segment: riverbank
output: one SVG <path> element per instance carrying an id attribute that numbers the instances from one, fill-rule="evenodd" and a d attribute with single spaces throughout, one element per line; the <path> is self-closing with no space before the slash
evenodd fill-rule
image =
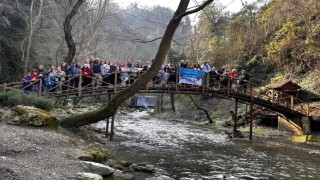
<path id="1" fill-rule="evenodd" d="M 75 179 L 76 173 L 82 171 L 76 159 L 84 152 L 83 146 L 72 144 L 73 140 L 71 137 L 58 133 L 54 131 L 41 128 L 25 127 L 9 125 L 2 121 L 0 125 L 0 179 L 7 180 L 15 180 L 50 179 L 54 180 L 71 179 Z"/>

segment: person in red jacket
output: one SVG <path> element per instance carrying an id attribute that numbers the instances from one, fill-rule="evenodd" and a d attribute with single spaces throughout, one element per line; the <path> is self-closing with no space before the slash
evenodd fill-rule
<path id="1" fill-rule="evenodd" d="M 34 83 L 33 86 L 33 88 L 32 88 L 35 93 L 38 93 L 39 91 L 40 83 L 39 79 L 39 75 L 36 71 L 32 71 L 31 74 L 31 82 Z"/>
<path id="2" fill-rule="evenodd" d="M 83 81 L 82 83 L 82 87 L 88 87 L 88 85 L 89 85 L 91 81 L 90 76 L 91 78 L 91 70 L 88 64 L 84 64 L 84 65 L 81 70 L 82 77 Z"/>
<path id="3" fill-rule="evenodd" d="M 231 90 L 236 92 L 237 90 L 238 85 L 237 83 L 238 73 L 236 69 L 231 69 L 233 70 L 229 72 L 228 75 L 231 80 Z"/>

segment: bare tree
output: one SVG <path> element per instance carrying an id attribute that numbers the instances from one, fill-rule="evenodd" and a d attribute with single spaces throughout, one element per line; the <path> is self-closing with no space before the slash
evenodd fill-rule
<path id="1" fill-rule="evenodd" d="M 90 49 L 95 42 L 96 38 L 99 34 L 98 30 L 107 12 L 107 8 L 110 0 L 79 0 L 75 1 L 65 0 L 59 0 L 61 1 L 49 2 L 53 10 L 54 8 L 52 15 L 58 25 L 63 31 L 65 41 L 68 47 L 68 53 L 65 61 L 70 64 L 73 60 L 75 56 L 79 57 L 83 57 L 85 55 L 90 54 Z M 63 48 L 60 45 L 55 54 L 59 54 L 59 51 Z M 100 49 L 103 47 L 95 47 L 92 49 Z"/>
<path id="2" fill-rule="evenodd" d="M 193 13 L 197 12 L 205 7 L 215 0 L 207 0 L 201 5 L 193 9 L 187 11 L 190 0 L 180 0 L 180 3 L 178 7 L 171 20 L 167 26 L 164 34 L 160 43 L 159 48 L 153 63 L 148 71 L 142 74 L 140 78 L 128 87 L 118 93 L 104 106 L 98 110 L 78 115 L 71 116 L 63 120 L 59 125 L 66 128 L 77 128 L 89 124 L 95 123 L 102 120 L 115 114 L 119 106 L 126 100 L 132 96 L 148 83 L 159 71 L 162 65 L 171 46 L 171 42 L 174 34 L 180 23 L 183 17 Z"/>
<path id="3" fill-rule="evenodd" d="M 29 15 L 27 18 L 27 22 L 28 30 L 29 32 L 28 37 L 23 40 L 21 46 L 22 54 L 22 59 L 24 62 L 24 74 L 26 74 L 28 70 L 29 61 L 30 55 L 30 50 L 32 42 L 32 39 L 34 35 L 35 31 L 35 26 L 39 24 L 41 17 L 43 9 L 43 0 L 39 0 L 40 4 L 39 11 L 38 9 L 38 13 L 34 18 L 34 8 L 35 0 L 32 0 L 31 3 L 29 11 Z M 24 44 L 27 39 L 27 41 L 26 54 L 24 57 Z M 18 6 L 20 10 L 20 7 L 18 1 L 17 2 Z"/>
<path id="4" fill-rule="evenodd" d="M 77 0 L 77 1 L 73 7 L 68 15 L 67 15 L 63 24 L 63 27 L 65 35 L 65 39 L 67 43 L 68 47 L 68 54 L 65 60 L 68 64 L 71 64 L 76 53 L 76 45 L 73 38 L 72 33 L 72 27 L 71 22 L 72 18 L 76 15 L 80 7 L 85 1 L 86 0 Z M 72 3 L 72 0 L 69 0 L 70 4 Z"/>

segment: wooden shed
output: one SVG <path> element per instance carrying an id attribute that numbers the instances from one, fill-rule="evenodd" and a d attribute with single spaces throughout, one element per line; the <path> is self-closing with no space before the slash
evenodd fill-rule
<path id="1" fill-rule="evenodd" d="M 285 98 L 291 96 L 292 96 L 296 97 L 300 88 L 302 87 L 297 84 L 287 80 L 282 80 L 284 81 L 278 81 L 275 83 L 268 85 L 267 87 L 269 91 L 268 90 L 268 95 L 271 96 L 272 96 L 272 92 L 273 93 L 276 99 L 281 98 Z"/>

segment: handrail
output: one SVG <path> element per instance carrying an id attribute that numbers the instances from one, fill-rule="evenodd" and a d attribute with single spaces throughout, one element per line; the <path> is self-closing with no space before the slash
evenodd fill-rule
<path id="1" fill-rule="evenodd" d="M 184 85 L 178 84 L 178 71 L 176 71 L 176 82 L 169 84 L 162 85 L 161 82 L 166 79 L 160 76 L 159 78 L 151 81 L 152 87 L 160 91 L 170 91 L 172 90 L 177 93 L 182 92 L 198 93 L 199 94 L 219 93 L 231 98 L 239 98 L 240 96 L 248 101 L 259 101 L 264 102 L 265 106 L 276 107 L 286 111 L 289 110 L 293 113 L 300 113 L 309 116 L 310 112 L 309 107 L 309 103 L 305 102 L 298 98 L 286 93 L 281 93 L 281 97 L 275 97 L 275 93 L 272 91 L 271 95 L 267 95 L 265 86 L 256 82 L 249 81 L 239 85 L 239 79 L 234 79 L 227 77 L 227 84 L 224 79 L 224 85 L 221 80 L 217 80 L 213 78 L 207 73 L 205 73 L 206 78 L 203 78 L 202 86 Z M 64 94 L 76 94 L 80 97 L 84 93 L 88 94 L 92 91 L 103 91 L 117 93 L 117 91 L 125 87 L 118 85 L 122 82 L 117 82 L 118 76 L 123 73 L 116 71 L 104 76 L 104 78 L 111 78 L 114 74 L 113 84 L 104 80 L 105 79 L 99 80 L 97 78 L 89 76 L 85 77 L 81 74 L 73 76 L 64 76 L 69 78 L 63 82 L 61 81 L 55 81 L 48 79 L 44 79 L 48 82 L 56 83 L 56 84 L 42 93 L 42 85 L 39 89 L 38 96 L 44 96 L 53 97 L 58 95 L 61 96 Z M 22 82 L 15 82 L 4 84 L 0 84 L 0 89 L 22 91 L 29 87 L 42 82 L 42 79 L 38 79 L 25 87 L 22 87 Z M 102 84 L 100 87 L 92 87 L 93 83 L 89 83 L 83 86 L 82 85 L 84 78 L 88 78 L 92 81 L 96 81 Z M 80 80 L 77 87 L 70 86 L 69 82 L 78 76 Z M 129 85 L 132 80 L 136 79 L 142 74 L 137 74 L 137 76 L 129 77 Z M 61 89 L 60 93 L 54 92 L 49 92 L 59 87 Z M 146 90 L 147 92 L 151 88 L 147 84 Z M 67 88 L 65 91 L 62 87 Z"/>

